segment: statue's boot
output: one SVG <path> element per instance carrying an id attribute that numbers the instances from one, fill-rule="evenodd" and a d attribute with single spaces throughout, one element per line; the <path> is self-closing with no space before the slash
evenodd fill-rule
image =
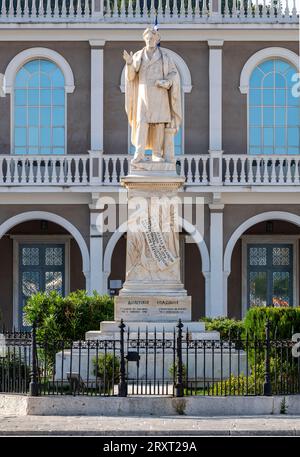
<path id="1" fill-rule="evenodd" d="M 152 161 L 155 162 L 164 162 L 164 158 L 163 158 L 161 153 L 153 151 L 152 154 Z"/>
<path id="2" fill-rule="evenodd" d="M 144 160 L 145 157 L 143 153 L 135 153 L 133 159 L 131 161 L 132 164 L 137 164 Z"/>

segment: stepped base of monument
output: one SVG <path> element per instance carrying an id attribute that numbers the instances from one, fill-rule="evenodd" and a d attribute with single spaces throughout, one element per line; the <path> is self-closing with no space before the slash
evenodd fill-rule
<path id="1" fill-rule="evenodd" d="M 174 329 L 177 334 L 176 322 L 161 322 L 131 322 L 126 325 L 125 329 L 126 337 L 128 336 L 128 330 L 130 338 L 134 339 L 139 337 L 143 339 L 147 337 L 152 339 L 156 336 L 157 339 L 162 339 L 164 336 L 169 339 L 174 337 Z M 205 330 L 205 323 L 201 322 L 187 322 L 183 321 L 183 326 L 182 330 L 183 338 L 186 338 L 186 332 L 189 336 L 189 339 L 206 340 L 212 340 L 216 341 L 220 340 L 220 336 L 219 332 Z M 100 323 L 100 331 L 88 331 L 85 336 L 86 340 L 96 340 L 115 339 L 119 339 L 120 337 L 119 321 L 104 321 Z"/>

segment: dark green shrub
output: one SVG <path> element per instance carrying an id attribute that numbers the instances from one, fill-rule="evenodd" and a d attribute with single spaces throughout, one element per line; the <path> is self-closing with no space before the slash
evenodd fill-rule
<path id="1" fill-rule="evenodd" d="M 5 392 L 14 391 L 18 392 L 27 391 L 30 381 L 30 369 L 29 365 L 25 363 L 25 361 L 18 357 L 7 356 L 0 359 L 0 391 Z"/>
<path id="2" fill-rule="evenodd" d="M 248 310 L 244 322 L 245 330 L 246 331 L 249 339 L 265 340 L 265 324 L 268 319 L 270 322 L 270 338 L 274 340 L 277 339 L 290 339 L 294 333 L 300 332 L 300 307 L 295 308 L 293 307 L 253 307 Z"/>
<path id="3" fill-rule="evenodd" d="M 120 359 L 110 352 L 105 354 L 99 354 L 97 359 L 95 356 L 92 361 L 94 368 L 93 373 L 97 378 L 99 384 L 100 381 L 100 386 L 102 391 L 109 394 L 112 390 L 114 385 L 115 384 L 119 383 L 120 375 Z"/>
<path id="4" fill-rule="evenodd" d="M 232 375 L 228 379 L 217 382 L 208 390 L 208 393 L 212 395 L 262 395 L 265 378 L 265 366 L 264 361 L 261 361 L 250 368 L 248 374 L 248 378 L 246 373 L 242 373 L 238 376 Z M 275 394 L 279 394 L 286 390 L 288 391 L 292 386 L 296 387 L 298 378 L 297 365 L 296 361 L 283 361 L 277 356 L 270 359 L 270 379 L 272 387 L 272 392 Z"/>
<path id="5" fill-rule="evenodd" d="M 168 370 L 170 376 L 174 379 L 176 379 L 177 373 L 177 363 L 170 365 L 170 366 Z M 187 372 L 185 364 L 182 364 L 182 372 L 183 382 L 186 378 Z"/>
<path id="6" fill-rule="evenodd" d="M 200 319 L 205 322 L 206 330 L 211 331 L 216 331 L 220 332 L 221 339 L 226 340 L 231 339 L 236 340 L 242 337 L 244 332 L 244 322 L 239 320 L 231 319 L 226 317 L 210 318 L 207 317 Z"/>
<path id="7" fill-rule="evenodd" d="M 37 334 L 38 340 L 46 341 L 63 340 L 79 340 L 84 338 L 86 332 L 93 329 L 98 329 L 101 321 L 113 319 L 113 299 L 107 295 L 101 296 L 95 292 L 90 297 L 85 290 L 79 290 L 70 294 L 63 298 L 57 292 L 45 293 L 37 293 L 29 298 L 24 308 L 25 316 L 30 324 L 37 323 Z"/>

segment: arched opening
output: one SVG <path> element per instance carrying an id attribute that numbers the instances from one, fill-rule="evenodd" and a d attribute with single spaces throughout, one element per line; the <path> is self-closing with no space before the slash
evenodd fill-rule
<path id="1" fill-rule="evenodd" d="M 271 217 L 255 222 L 243 231 L 234 242 L 231 254 L 228 281 L 228 317 L 242 318 L 250 306 L 299 306 L 299 287 L 300 231 L 296 219 L 300 217 L 296 215 L 294 221 L 289 221 L 288 216 L 276 219 L 276 213 Z M 225 253 L 225 271 L 228 266 L 229 256 L 228 243 Z"/>
<path id="2" fill-rule="evenodd" d="M 27 325 L 23 318 L 23 307 L 28 297 L 35 292 L 56 290 L 60 294 L 65 295 L 72 291 L 87 288 L 86 280 L 89 276 L 89 256 L 87 248 L 80 234 L 74 226 L 63 219 L 49 213 L 38 212 L 31 216 L 27 213 L 13 217 L 5 222 L 0 227 L 0 250 L 2 257 L 0 265 L 0 310 L 1 324 L 8 329 L 14 327 L 20 329 L 26 329 Z"/>

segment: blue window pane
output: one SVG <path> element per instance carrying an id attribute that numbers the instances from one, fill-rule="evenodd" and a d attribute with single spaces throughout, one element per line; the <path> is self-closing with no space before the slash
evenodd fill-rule
<path id="1" fill-rule="evenodd" d="M 276 146 L 284 146 L 285 144 L 285 128 L 276 128 L 275 131 L 275 142 Z"/>
<path id="2" fill-rule="evenodd" d="M 29 108 L 28 111 L 28 122 L 30 126 L 38 126 L 39 122 L 39 109 L 37 108 Z"/>
<path id="3" fill-rule="evenodd" d="M 29 75 L 27 71 L 23 68 L 21 68 L 17 74 L 15 82 L 15 87 L 23 87 L 23 88 L 27 86 L 28 78 Z"/>
<path id="4" fill-rule="evenodd" d="M 273 106 L 274 104 L 274 90 L 272 89 L 264 89 L 263 92 L 263 104 L 268 106 Z"/>
<path id="5" fill-rule="evenodd" d="M 36 127 L 29 127 L 28 131 L 29 135 L 29 146 L 38 146 L 38 133 L 39 129 Z"/>
<path id="6" fill-rule="evenodd" d="M 268 60 L 260 64 L 258 68 L 260 68 L 264 73 L 268 73 L 269 72 L 274 71 L 274 61 L 272 60 Z"/>
<path id="7" fill-rule="evenodd" d="M 286 86 L 286 81 L 285 77 L 278 73 L 276 73 L 275 76 L 275 87 L 278 88 L 285 88 Z"/>
<path id="8" fill-rule="evenodd" d="M 257 68 L 253 71 L 253 72 L 250 79 L 250 87 L 253 88 L 260 88 L 261 86 L 262 77 L 265 75 L 259 70 L 261 69 Z"/>
<path id="9" fill-rule="evenodd" d="M 27 134 L 26 128 L 15 128 L 15 145 L 18 146 L 25 146 L 26 144 L 26 132 Z"/>
<path id="10" fill-rule="evenodd" d="M 294 155 L 298 155 L 300 153 L 299 146 L 298 148 L 294 147 L 288 147 L 287 151 L 288 153 L 289 154 Z"/>
<path id="11" fill-rule="evenodd" d="M 17 89 L 16 91 L 15 89 L 15 102 L 16 106 L 26 105 L 27 101 L 27 93 L 25 90 L 21 89 Z"/>
<path id="12" fill-rule="evenodd" d="M 275 108 L 275 125 L 280 126 L 278 125 L 284 126 L 285 124 L 285 114 L 286 114 L 284 106 L 279 108 Z"/>
<path id="13" fill-rule="evenodd" d="M 286 72 L 290 67 L 290 66 L 287 62 L 280 60 L 275 60 L 275 71 L 280 73 L 282 74 Z"/>
<path id="14" fill-rule="evenodd" d="M 27 153 L 27 149 L 23 147 L 16 147 L 15 149 L 15 153 L 18 154 L 25 154 Z"/>
<path id="15" fill-rule="evenodd" d="M 287 92 L 287 104 L 289 105 L 296 106 L 300 106 L 300 97 L 295 97 L 294 95 L 294 91 L 292 90 L 292 86 L 291 84 Z"/>
<path id="16" fill-rule="evenodd" d="M 63 74 L 56 64 L 44 59 L 36 59 L 25 64 L 18 72 L 16 76 L 14 95 L 14 137 L 15 153 L 40 154 L 48 154 L 53 153 L 64 154 L 65 136 L 65 84 Z M 180 148 L 180 139 L 177 138 L 177 147 Z"/>
<path id="17" fill-rule="evenodd" d="M 282 89 L 277 89 L 275 92 L 275 105 L 278 106 L 285 106 L 286 104 L 286 90 Z"/>
<path id="18" fill-rule="evenodd" d="M 273 146 L 273 128 L 264 128 L 263 131 L 263 142 L 264 146 Z"/>
<path id="19" fill-rule="evenodd" d="M 274 150 L 275 154 L 284 154 L 286 153 L 286 149 L 285 146 L 279 146 L 274 148 L 276 149 Z"/>
<path id="20" fill-rule="evenodd" d="M 288 145 L 291 146 L 299 146 L 299 129 L 297 128 L 288 128 Z"/>
<path id="21" fill-rule="evenodd" d="M 39 150 L 38 148 L 33 146 L 29 146 L 28 149 L 28 153 L 33 155 L 37 155 L 39 154 Z"/>
<path id="22" fill-rule="evenodd" d="M 53 131 L 53 145 L 56 146 L 64 146 L 64 129 L 62 128 L 54 128 Z"/>
<path id="23" fill-rule="evenodd" d="M 63 106 L 64 105 L 65 97 L 65 91 L 62 89 L 54 89 L 53 92 L 53 104 L 55 105 L 59 105 Z"/>
<path id="24" fill-rule="evenodd" d="M 264 108 L 263 111 L 263 118 L 264 126 L 272 126 L 274 122 L 274 112 L 272 108 Z"/>
<path id="25" fill-rule="evenodd" d="M 48 89 L 43 89 L 40 91 L 41 95 L 41 106 L 50 106 L 51 104 L 51 91 Z"/>
<path id="26" fill-rule="evenodd" d="M 39 60 L 34 60 L 25 64 L 24 67 L 29 73 L 34 73 L 39 71 Z"/>
<path id="27" fill-rule="evenodd" d="M 38 73 L 34 73 L 28 80 L 28 86 L 32 88 L 37 88 L 39 87 L 39 83 L 40 81 L 39 82 L 40 77 L 39 79 L 39 75 Z"/>
<path id="28" fill-rule="evenodd" d="M 65 116 L 65 111 L 63 107 L 54 107 L 53 110 L 53 125 L 56 126 L 64 126 Z M 175 142 L 176 140 L 177 134 L 175 137 Z"/>
<path id="29" fill-rule="evenodd" d="M 274 154 L 274 150 L 273 147 L 269 147 L 265 146 L 264 145 L 262 153 L 265 154 Z"/>
<path id="30" fill-rule="evenodd" d="M 52 82 L 54 87 L 64 87 L 65 83 L 63 74 L 60 69 L 57 68 L 52 75 Z"/>
<path id="31" fill-rule="evenodd" d="M 43 73 L 41 73 L 40 76 L 40 86 L 43 88 L 49 88 L 47 89 L 51 88 L 51 79 L 48 77 L 49 76 Z"/>
<path id="32" fill-rule="evenodd" d="M 250 145 L 253 146 L 259 146 L 261 143 L 261 129 L 259 128 L 250 128 Z"/>
<path id="33" fill-rule="evenodd" d="M 51 154 L 51 148 L 43 147 L 41 147 L 41 154 L 43 155 L 47 155 Z"/>
<path id="34" fill-rule="evenodd" d="M 32 89 L 28 90 L 28 102 L 29 106 L 38 106 L 39 102 L 39 90 L 35 89 Z"/>
<path id="35" fill-rule="evenodd" d="M 297 70 L 287 62 L 280 59 L 271 59 L 259 65 L 253 72 L 250 81 L 249 108 L 249 153 L 254 154 L 260 149 L 262 154 L 283 154 L 300 153 L 299 146 L 300 102 L 300 97 L 294 97 L 292 90 L 295 83 L 291 79 Z M 263 71 L 265 76 L 262 79 L 259 85 L 259 69 Z M 259 108 L 253 108 L 254 104 L 261 107 L 260 111 L 263 115 L 261 120 L 259 114 Z M 264 147 L 259 148 L 259 136 Z M 259 97 L 259 87 L 261 88 L 261 97 Z M 256 88 L 252 89 L 255 83 Z M 257 134 L 262 131 L 262 135 Z M 257 126 L 254 130 L 253 125 Z"/>
<path id="36" fill-rule="evenodd" d="M 289 107 L 287 110 L 287 119 L 288 125 L 293 126 L 293 125 L 295 126 L 300 124 L 300 109 L 296 107 Z"/>
<path id="37" fill-rule="evenodd" d="M 41 146 L 48 147 L 51 145 L 51 129 L 49 128 L 41 128 Z"/>
<path id="38" fill-rule="evenodd" d="M 41 114 L 41 126 L 46 126 L 50 127 L 51 123 L 51 109 L 50 107 L 48 108 L 41 108 L 40 112 Z"/>
<path id="39" fill-rule="evenodd" d="M 261 104 L 261 90 L 257 90 L 251 89 L 250 92 L 250 105 L 252 106 L 256 105 L 260 106 Z"/>
<path id="40" fill-rule="evenodd" d="M 53 154 L 62 155 L 64 154 L 64 149 L 62 148 L 53 148 Z"/>
<path id="41" fill-rule="evenodd" d="M 175 136 L 174 139 L 174 143 L 175 155 L 179 155 L 182 154 L 182 129 L 181 127 Z"/>
<path id="42" fill-rule="evenodd" d="M 253 107 L 255 108 L 250 107 L 249 112 L 249 116 L 250 125 L 260 125 L 261 123 L 261 108 L 259 107 Z"/>
<path id="43" fill-rule="evenodd" d="M 263 87 L 264 89 L 269 88 L 274 88 L 274 73 L 270 73 L 264 77 L 263 82 Z"/>
<path id="44" fill-rule="evenodd" d="M 261 154 L 261 149 L 260 147 L 256 147 L 250 146 L 249 152 L 251 153 L 249 154 Z"/>
<path id="45" fill-rule="evenodd" d="M 294 68 L 290 66 L 289 70 L 285 73 L 285 76 L 289 87 L 292 83 L 294 83 L 294 81 L 292 81 L 292 79 L 295 73 L 297 73 L 295 68 Z"/>
<path id="46" fill-rule="evenodd" d="M 53 72 L 57 68 L 55 64 L 53 62 L 46 60 L 41 60 L 40 63 L 40 67 L 41 71 L 45 73 L 49 73 Z"/>
<path id="47" fill-rule="evenodd" d="M 18 107 L 15 110 L 15 126 L 26 126 L 27 124 L 27 119 L 26 108 L 22 108 Z"/>

